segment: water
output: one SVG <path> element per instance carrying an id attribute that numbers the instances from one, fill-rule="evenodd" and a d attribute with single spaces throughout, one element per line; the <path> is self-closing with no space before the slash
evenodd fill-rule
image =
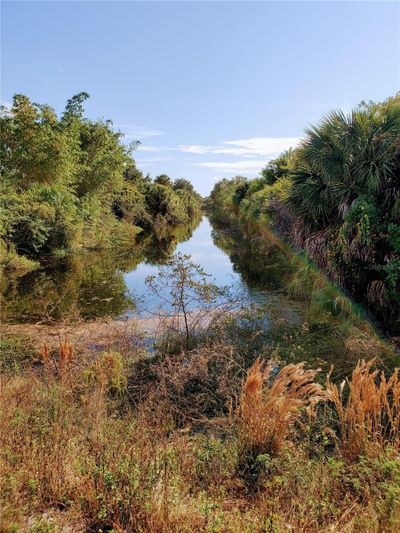
<path id="1" fill-rule="evenodd" d="M 111 250 L 87 251 L 68 255 L 62 258 L 45 261 L 39 269 L 21 276 L 15 275 L 4 276 L 1 282 L 0 291 L 2 295 L 1 318 L 6 321 L 15 322 L 26 322 L 49 321 L 75 315 L 88 319 L 105 316 L 120 317 L 138 312 L 137 300 L 143 296 L 146 308 L 156 306 L 157 302 L 149 297 L 145 281 L 148 276 L 157 274 L 159 266 L 175 253 L 179 252 L 191 255 L 192 261 L 200 265 L 210 276 L 210 280 L 220 286 L 231 285 L 244 294 L 255 300 L 264 296 L 261 286 L 256 287 L 251 282 L 251 275 L 246 282 L 246 266 L 235 264 L 235 257 L 230 258 L 228 253 L 224 251 L 221 239 L 215 235 L 207 217 L 203 217 L 196 227 L 176 228 L 171 232 L 160 235 L 147 236 L 129 250 Z"/>
<path id="2" fill-rule="evenodd" d="M 210 277 L 211 281 L 218 285 L 223 286 L 232 284 L 242 286 L 240 274 L 234 271 L 232 263 L 227 254 L 215 245 L 212 236 L 212 227 L 207 217 L 204 217 L 194 231 L 190 239 L 177 245 L 175 253 L 189 254 L 193 262 L 200 265 Z M 148 276 L 157 275 L 159 265 L 143 262 L 137 266 L 137 268 L 125 274 L 125 281 L 128 291 L 136 294 L 145 295 L 147 291 L 145 281 Z"/>
<path id="3" fill-rule="evenodd" d="M 303 301 L 291 299 L 288 288 L 293 271 L 292 252 L 286 249 L 278 239 L 264 231 L 262 235 L 255 234 L 248 240 L 238 231 L 213 228 L 207 218 L 203 219 L 192 227 L 176 228 L 163 234 L 145 236 L 129 250 L 114 250 L 88 251 L 45 262 L 39 269 L 21 276 L 4 276 L 0 282 L 1 306 L 1 320 L 7 322 L 49 322 L 62 319 L 68 321 L 75 317 L 87 319 L 106 317 L 122 318 L 158 308 L 160 301 L 150 296 L 146 284 L 146 278 L 152 275 L 157 276 L 160 267 L 175 253 L 189 254 L 193 262 L 198 263 L 210 276 L 210 280 L 219 286 L 232 285 L 245 307 L 253 302 L 264 304 L 260 322 L 251 320 L 248 325 L 252 329 L 259 327 L 258 334 L 263 336 L 268 354 L 278 349 L 280 358 L 291 362 L 306 361 L 328 370 L 331 363 L 345 375 L 358 359 L 374 354 L 387 362 L 391 357 L 386 346 L 368 333 L 372 327 L 365 322 L 348 314 L 342 318 L 319 304 L 319 291 L 315 300 Z M 244 350 L 248 350 L 250 337 L 246 336 L 242 338 Z M 142 296 L 144 301 L 137 305 Z"/>

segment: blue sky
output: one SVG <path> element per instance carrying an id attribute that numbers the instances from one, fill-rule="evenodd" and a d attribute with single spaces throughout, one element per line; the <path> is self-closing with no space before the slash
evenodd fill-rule
<path id="1" fill-rule="evenodd" d="M 139 167 L 155 176 L 160 173 L 189 178 L 202 194 L 206 194 L 219 178 L 241 174 L 253 177 L 276 154 L 296 142 L 305 128 L 333 108 L 349 109 L 362 100 L 383 100 L 400 89 L 400 2 L 181 2 L 23 2 L 2 2 L 1 100 L 10 103 L 15 92 L 26 93 L 33 101 L 49 103 L 60 113 L 66 100 L 76 92 L 87 91 L 92 95 L 86 106 L 88 116 L 110 118 L 116 127 L 125 132 L 128 140 L 138 138 L 143 143 L 135 155 Z"/>

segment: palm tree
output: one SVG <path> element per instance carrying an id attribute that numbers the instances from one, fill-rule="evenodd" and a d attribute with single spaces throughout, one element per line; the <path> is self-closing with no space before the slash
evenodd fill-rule
<path id="1" fill-rule="evenodd" d="M 297 232 L 301 242 L 309 252 L 318 248 L 316 260 L 329 258 L 344 279 L 348 278 L 350 286 L 380 309 L 380 314 L 395 324 L 395 330 L 400 331 L 400 94 L 381 104 L 363 104 L 349 114 L 338 111 L 331 112 L 318 125 L 307 130 L 305 139 L 296 153 L 296 164 L 291 176 L 292 182 L 287 201 L 290 209 L 297 217 Z"/>
<path id="2" fill-rule="evenodd" d="M 341 223 L 351 207 L 360 196 L 369 196 L 394 216 L 399 215 L 400 172 L 400 95 L 383 104 L 374 104 L 357 109 L 348 115 L 340 111 L 334 111 L 324 118 L 318 126 L 309 128 L 306 132 L 306 137 L 297 154 L 297 167 L 293 174 L 293 184 L 288 200 L 291 207 L 312 229 L 319 229 L 328 225 Z"/>

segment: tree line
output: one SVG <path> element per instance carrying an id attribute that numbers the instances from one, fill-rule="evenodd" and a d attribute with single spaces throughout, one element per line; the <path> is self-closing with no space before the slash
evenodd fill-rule
<path id="1" fill-rule="evenodd" d="M 187 223 L 201 212 L 201 199 L 187 179 L 172 180 L 164 174 L 153 180 L 138 169 L 132 155 L 139 142 L 127 144 L 122 142 L 123 134 L 115 130 L 110 120 L 90 120 L 84 116 L 84 102 L 90 96 L 83 91 L 69 99 L 60 118 L 50 106 L 31 102 L 26 95 L 16 94 L 10 109 L 2 106 L 0 119 L 1 135 L 0 149 L 1 171 L 0 200 L 0 250 L 3 263 L 10 267 L 24 264 L 23 257 L 35 260 L 59 252 L 83 247 L 100 248 L 112 245 L 128 245 L 133 243 L 137 234 L 142 231 L 156 230 Z"/>
<path id="2" fill-rule="evenodd" d="M 208 202 L 215 220 L 225 223 L 239 219 L 242 223 L 268 225 L 298 248 L 303 250 L 334 280 L 349 290 L 356 298 L 368 307 L 397 335 L 400 331 L 400 94 L 381 103 L 363 102 L 349 114 L 338 111 L 332 112 L 323 118 L 320 123 L 307 129 L 299 147 L 287 151 L 266 165 L 258 178 L 251 180 L 238 176 L 230 180 L 224 179 L 215 185 Z"/>

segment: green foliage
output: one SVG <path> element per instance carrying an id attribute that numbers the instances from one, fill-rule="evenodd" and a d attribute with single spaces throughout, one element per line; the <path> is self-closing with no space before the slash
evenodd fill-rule
<path id="1" fill-rule="evenodd" d="M 267 166 L 263 168 L 260 174 L 265 181 L 265 184 L 269 185 L 273 185 L 277 181 L 285 177 L 289 176 L 293 168 L 294 164 L 295 153 L 292 148 L 283 153 L 275 159 L 269 162 Z"/>
<path id="2" fill-rule="evenodd" d="M 400 290 L 399 292 L 400 284 L 400 259 L 394 259 L 396 260 L 389 261 L 384 267 L 385 276 L 388 289 L 388 293 L 389 297 L 393 299 L 397 304 L 400 304 Z"/>
<path id="3" fill-rule="evenodd" d="M 172 187 L 173 184 L 171 179 L 168 175 L 164 174 L 162 174 L 158 176 L 154 180 L 156 184 L 163 185 L 168 187 Z"/>
<path id="4" fill-rule="evenodd" d="M 189 192 L 190 193 L 194 193 L 194 189 L 193 186 L 190 181 L 187 180 L 183 178 L 181 178 L 175 180 L 173 186 L 174 190 L 185 190 Z"/>
<path id="5" fill-rule="evenodd" d="M 297 164 L 293 171 L 288 203 L 302 225 L 305 237 L 311 240 L 316 232 L 330 228 L 332 232 L 325 252 L 333 265 L 359 298 L 373 305 L 378 314 L 397 331 L 400 327 L 399 319 L 400 311 L 398 296 L 400 289 L 399 252 L 400 248 L 399 187 L 400 157 L 399 137 L 400 133 L 400 97 L 396 96 L 381 104 L 363 104 L 349 115 L 338 112 L 331 113 L 317 126 L 309 129 L 304 142 L 297 154 Z"/>
<path id="6" fill-rule="evenodd" d="M 98 384 L 106 391 L 112 393 L 121 394 L 126 389 L 127 383 L 127 379 L 125 372 L 122 355 L 118 352 L 113 352 L 103 352 L 92 366 L 86 369 L 83 373 L 84 380 L 89 384 Z"/>
<path id="7" fill-rule="evenodd" d="M 112 206 L 112 210 L 115 216 L 120 220 L 124 220 L 139 227 L 146 229 L 150 228 L 152 224 L 152 218 L 146 207 L 145 196 L 138 185 L 126 180 L 120 192 L 115 195 Z"/>
<path id="8" fill-rule="evenodd" d="M 381 103 L 364 103 L 347 115 L 339 111 L 332 112 L 317 125 L 308 129 L 300 147 L 286 152 L 268 164 L 261 172 L 261 177 L 244 184 L 236 179 L 218 181 L 211 194 L 209 202 L 214 220 L 228 223 L 238 215 L 241 222 L 270 225 L 293 244 L 304 249 L 310 257 L 334 279 L 352 292 L 356 299 L 372 308 L 375 313 L 395 335 L 400 331 L 400 148 L 400 94 Z"/>
<path id="9" fill-rule="evenodd" d="M 38 519 L 40 520 L 35 520 L 33 526 L 32 524 L 31 533 L 56 533 L 61 530 L 56 526 L 48 522 L 47 520 L 43 519 Z"/>
<path id="10" fill-rule="evenodd" d="M 340 229 L 340 235 L 345 246 L 351 241 L 357 242 L 361 245 L 367 246 L 371 245 L 373 236 L 372 235 L 373 228 L 378 226 L 382 214 L 372 199 L 360 195 L 354 202 L 344 217 L 342 225 Z"/>
<path id="11" fill-rule="evenodd" d="M 2 266 L 5 272 L 19 273 L 21 274 L 29 272 L 37 268 L 38 264 L 37 262 L 17 254 L 14 247 L 10 246 L 8 251 L 5 242 L 0 241 L 0 266 Z"/>
<path id="12" fill-rule="evenodd" d="M 243 194 L 246 189 L 246 178 L 241 176 L 237 176 L 230 180 L 226 178 L 216 183 L 212 191 L 208 200 L 208 204 L 212 209 L 212 217 L 214 221 L 228 225 L 236 219 L 235 215 L 234 206 L 238 206 L 240 202 L 243 198 Z"/>
<path id="13" fill-rule="evenodd" d="M 39 258 L 59 250 L 66 250 L 78 247 L 102 247 L 112 242 L 125 246 L 134 242 L 138 227 L 144 229 L 189 222 L 194 215 L 200 213 L 201 200 L 187 180 L 179 180 L 174 184 L 167 175 L 158 176 L 154 183 L 137 168 L 131 154 L 138 142 L 127 145 L 122 142 L 122 133 L 114 131 L 110 121 L 92 121 L 84 117 L 83 103 L 90 96 L 86 93 L 79 93 L 69 100 L 60 119 L 50 106 L 32 103 L 27 96 L 16 94 L 10 111 L 2 106 L 0 120 L 1 132 L 0 153 L 2 178 L 0 188 L 0 238 L 3 247 L 2 264 L 9 263 L 3 256 L 10 257 L 14 253 L 32 258 Z"/>
<path id="14" fill-rule="evenodd" d="M 32 362 L 32 344 L 29 338 L 24 336 L 4 335 L 0 340 L 0 370 L 3 372 L 12 372 L 19 373 L 23 367 Z"/>

